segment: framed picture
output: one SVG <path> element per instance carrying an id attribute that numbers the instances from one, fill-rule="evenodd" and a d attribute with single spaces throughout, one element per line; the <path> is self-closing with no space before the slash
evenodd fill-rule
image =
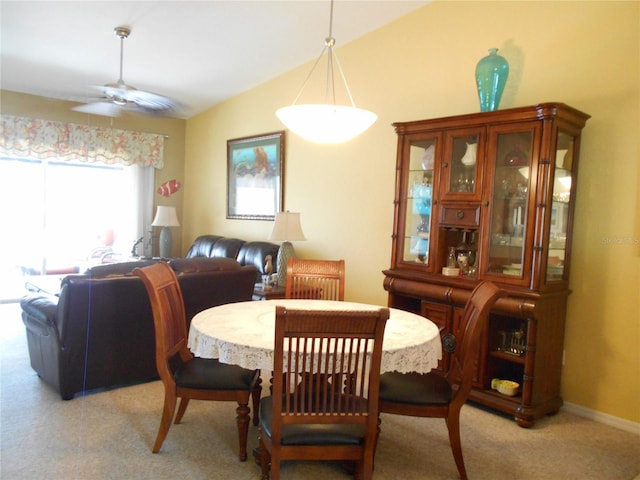
<path id="1" fill-rule="evenodd" d="M 285 135 L 284 130 L 273 133 L 236 139 L 227 141 L 227 167 L 228 177 L 227 200 L 227 219 L 274 220 L 276 213 L 282 210 L 283 202 L 284 145 Z"/>

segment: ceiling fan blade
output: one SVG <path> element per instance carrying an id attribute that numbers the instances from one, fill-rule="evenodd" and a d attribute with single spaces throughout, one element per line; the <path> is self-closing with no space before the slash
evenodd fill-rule
<path id="1" fill-rule="evenodd" d="M 120 39 L 120 76 L 117 82 L 93 87 L 102 92 L 103 101 L 73 108 L 73 110 L 100 115 L 115 117 L 120 115 L 123 110 L 154 116 L 168 116 L 177 114 L 182 107 L 179 103 L 167 97 L 150 92 L 137 89 L 125 83 L 122 78 L 123 62 L 123 41 L 130 35 L 130 27 L 121 26 L 115 28 L 114 32 Z"/>
<path id="2" fill-rule="evenodd" d="M 126 107 L 131 110 L 135 110 L 150 115 L 165 115 L 179 111 L 179 103 L 167 97 L 150 92 L 138 89 L 132 86 L 120 82 L 112 84 L 108 84 L 103 86 L 95 86 L 95 88 L 101 91 L 105 99 L 119 106 Z"/>
<path id="3" fill-rule="evenodd" d="M 120 116 L 121 112 L 121 108 L 117 105 L 113 103 L 106 101 L 101 101 L 77 106 L 72 108 L 73 111 L 97 115 L 112 117 L 116 117 Z"/>
<path id="4" fill-rule="evenodd" d="M 179 109 L 179 104 L 174 100 L 164 96 L 150 92 L 141 90 L 131 90 L 127 92 L 127 99 L 144 109 L 152 110 L 158 113 L 168 113 L 176 111 Z"/>

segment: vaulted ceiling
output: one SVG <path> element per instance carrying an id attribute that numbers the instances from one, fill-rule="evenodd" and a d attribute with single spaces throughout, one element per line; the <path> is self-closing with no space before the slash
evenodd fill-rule
<path id="1" fill-rule="evenodd" d="M 187 118 L 317 57 L 322 49 L 329 30 L 330 1 L 275 1 L 271 0 L 255 1 L 12 1 L 2 0 L 0 4 L 1 68 L 0 85 L 1 89 L 87 103 L 99 94 L 92 86 L 116 82 L 119 76 L 120 62 L 120 41 L 114 34 L 114 28 L 123 24 L 131 28 L 131 34 L 124 42 L 123 80 L 130 85 L 175 99 L 185 106 L 179 116 Z M 334 7 L 333 34 L 339 47 L 428 3 L 421 0 L 352 1 L 336 0 Z"/>

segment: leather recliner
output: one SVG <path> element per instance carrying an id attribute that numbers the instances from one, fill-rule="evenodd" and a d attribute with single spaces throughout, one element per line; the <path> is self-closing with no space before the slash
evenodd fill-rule
<path id="1" fill-rule="evenodd" d="M 94 266 L 82 275 L 70 275 L 64 278 L 58 295 L 39 293 L 28 295 L 21 299 L 22 315 L 26 330 L 31 365 L 41 379 L 58 390 L 63 399 L 72 399 L 76 393 L 152 380 L 156 379 L 154 323 L 147 293 L 141 279 L 132 274 L 132 269 L 156 262 L 152 260 Z M 187 319 L 187 330 L 193 316 L 204 309 L 227 303 L 251 300 L 256 276 L 256 269 L 252 266 L 241 266 L 236 260 L 225 258 L 194 258 L 169 260 L 177 276 L 183 293 Z"/>

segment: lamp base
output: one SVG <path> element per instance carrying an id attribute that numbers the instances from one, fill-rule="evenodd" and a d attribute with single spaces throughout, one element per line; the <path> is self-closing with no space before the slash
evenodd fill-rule
<path id="1" fill-rule="evenodd" d="M 160 258 L 170 258 L 172 250 L 172 236 L 171 231 L 169 227 L 162 227 L 160 234 L 159 241 Z"/>
<path id="2" fill-rule="evenodd" d="M 287 270 L 287 264 L 289 258 L 295 257 L 294 249 L 292 243 L 285 241 L 281 245 L 278 251 L 277 260 L 277 271 L 278 285 L 283 287 L 286 286 Z"/>

